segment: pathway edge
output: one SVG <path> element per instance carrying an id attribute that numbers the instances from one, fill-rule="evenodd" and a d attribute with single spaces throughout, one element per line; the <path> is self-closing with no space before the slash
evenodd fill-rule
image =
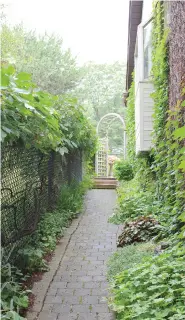
<path id="1" fill-rule="evenodd" d="M 74 219 L 71 224 L 66 230 L 63 237 L 61 238 L 54 251 L 54 256 L 50 263 L 49 264 L 49 271 L 48 271 L 44 273 L 42 278 L 39 282 L 35 282 L 32 289 L 32 293 L 35 297 L 35 301 L 33 306 L 32 309 L 27 312 L 26 317 L 27 320 L 36 320 L 42 310 L 47 292 L 54 277 L 62 261 L 72 236 L 75 232 L 76 231 L 85 212 L 85 205 L 84 207 L 78 218 Z"/>

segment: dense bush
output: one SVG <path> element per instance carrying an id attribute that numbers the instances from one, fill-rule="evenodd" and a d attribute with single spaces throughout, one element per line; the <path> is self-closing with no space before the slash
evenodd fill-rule
<path id="1" fill-rule="evenodd" d="M 123 223 L 142 216 L 147 216 L 151 215 L 153 216 L 157 215 L 160 209 L 161 203 L 158 201 L 156 199 L 152 189 L 144 191 L 139 187 L 137 180 L 133 179 L 130 183 L 125 183 L 121 185 L 118 189 L 118 206 L 114 213 L 110 218 L 109 221 L 113 223 L 118 224 Z"/>
<path id="2" fill-rule="evenodd" d="M 144 242 L 148 241 L 158 234 L 162 227 L 159 224 L 154 218 L 150 217 L 140 217 L 140 218 L 124 224 L 123 228 L 123 232 L 119 235 L 117 244 L 120 247 L 130 244 L 140 242 Z"/>
<path id="3" fill-rule="evenodd" d="M 113 296 L 110 300 L 110 305 L 118 314 L 118 320 L 130 320 L 135 319 L 139 320 L 150 319 L 161 319 L 176 320 L 185 319 L 185 307 L 184 303 L 185 299 L 185 274 L 184 263 L 185 247 L 174 247 L 173 249 L 154 257 L 147 259 L 147 261 L 138 265 L 135 265 L 131 268 L 122 272 L 115 276 L 113 287 Z"/>
<path id="4" fill-rule="evenodd" d="M 137 264 L 141 263 L 142 259 L 147 257 L 151 257 L 153 255 L 155 246 L 152 242 L 147 242 L 149 243 L 144 243 L 133 245 L 129 245 L 122 248 L 121 248 L 111 256 L 108 262 L 108 270 L 107 275 L 110 282 L 113 278 L 114 278 L 116 274 L 120 273 L 122 271 L 131 267 L 135 264 Z"/>
<path id="5" fill-rule="evenodd" d="M 119 180 L 128 181 L 132 180 L 134 176 L 133 169 L 131 165 L 131 164 L 124 160 L 120 160 L 116 162 L 114 166 L 114 173 L 115 177 Z"/>

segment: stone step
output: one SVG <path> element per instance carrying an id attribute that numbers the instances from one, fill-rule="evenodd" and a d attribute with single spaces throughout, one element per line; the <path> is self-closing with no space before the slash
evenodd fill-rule
<path id="1" fill-rule="evenodd" d="M 116 189 L 118 185 L 118 181 L 116 179 L 112 178 L 95 178 L 94 181 L 94 189 Z"/>

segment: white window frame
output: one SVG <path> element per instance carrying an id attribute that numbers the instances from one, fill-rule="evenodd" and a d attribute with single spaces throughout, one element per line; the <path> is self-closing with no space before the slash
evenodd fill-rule
<path id="1" fill-rule="evenodd" d="M 151 78 L 144 78 L 144 29 L 153 19 L 153 14 L 147 21 L 138 25 L 136 42 L 135 51 L 135 61 L 137 65 L 136 68 L 136 72 L 139 74 L 135 74 L 135 79 L 137 83 L 140 82 L 147 81 L 145 82 L 151 81 Z"/>

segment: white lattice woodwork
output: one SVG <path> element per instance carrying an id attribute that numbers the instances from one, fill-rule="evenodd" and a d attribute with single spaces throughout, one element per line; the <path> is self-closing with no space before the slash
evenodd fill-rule
<path id="1" fill-rule="evenodd" d="M 106 138 L 102 139 L 100 139 L 100 147 L 98 153 L 97 151 L 96 160 L 96 172 L 97 176 L 102 177 L 107 177 L 108 175 L 108 139 Z"/>

